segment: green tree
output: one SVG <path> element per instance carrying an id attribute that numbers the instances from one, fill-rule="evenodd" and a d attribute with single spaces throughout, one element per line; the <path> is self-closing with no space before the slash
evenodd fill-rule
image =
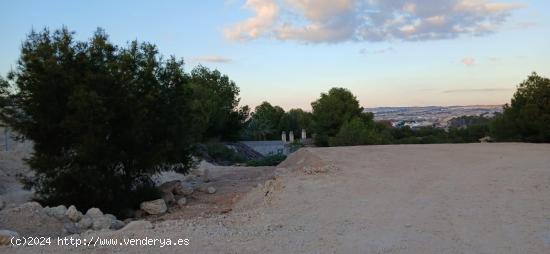
<path id="1" fill-rule="evenodd" d="M 301 109 L 291 109 L 283 115 L 280 121 L 279 126 L 279 132 L 286 131 L 293 131 L 295 135 L 299 135 L 297 137 L 301 136 L 301 129 L 305 129 L 309 134 L 312 130 L 311 124 L 312 120 L 312 115 L 310 112 L 306 112 Z"/>
<path id="2" fill-rule="evenodd" d="M 497 116 L 492 127 L 493 136 L 500 141 L 516 141 L 539 142 L 550 142 L 550 79 L 540 76 L 533 72 L 527 79 L 519 85 L 512 99 L 510 104 L 506 104 L 502 115 Z"/>
<path id="3" fill-rule="evenodd" d="M 193 104 L 198 111 L 204 116 L 200 119 L 207 125 L 204 135 L 204 139 L 237 140 L 249 113 L 248 106 L 237 108 L 240 100 L 238 97 L 239 89 L 234 82 L 229 79 L 226 75 L 222 75 L 218 70 L 213 71 L 203 66 L 199 66 L 192 70 L 190 76 L 190 83 L 193 93 Z"/>
<path id="4" fill-rule="evenodd" d="M 9 96 L 11 105 L 1 107 L 1 119 L 24 137 L 34 141 L 34 152 L 27 162 L 35 174 L 33 183 L 39 198 L 48 205 L 73 204 L 82 209 L 97 206 L 108 212 L 117 213 L 125 208 L 137 205 L 143 199 L 152 197 L 150 175 L 168 169 L 185 172 L 191 167 L 194 144 L 206 128 L 202 124 L 200 111 L 193 103 L 189 80 L 183 70 L 183 62 L 172 57 L 162 60 L 153 44 L 132 42 L 126 47 L 119 47 L 110 43 L 105 32 L 99 28 L 89 41 L 75 41 L 72 33 L 64 28 L 51 33 L 47 28 L 41 32 L 31 32 L 23 43 L 16 69 L 8 75 L 15 92 L 7 95 L 7 89 L 2 90 L 3 97 Z"/>
<path id="5" fill-rule="evenodd" d="M 373 123 L 359 117 L 355 117 L 350 120 L 345 122 L 341 127 L 337 134 L 333 137 L 329 137 L 329 146 L 345 146 L 368 145 L 381 144 L 383 141 L 381 137 L 378 132 L 377 132 Z"/>
<path id="6" fill-rule="evenodd" d="M 359 102 L 353 94 L 348 90 L 344 88 L 331 88 L 328 93 L 322 93 L 319 99 L 311 103 L 313 110 L 312 114 L 313 122 L 313 129 L 315 133 L 315 143 L 319 146 L 327 146 L 328 144 L 329 137 L 334 136 L 337 134 L 343 124 L 355 117 L 371 118 L 372 114 L 368 115 L 363 113 L 363 108 L 359 106 Z"/>
<path id="7" fill-rule="evenodd" d="M 247 132 L 249 136 L 253 137 L 257 140 L 278 139 L 280 134 L 278 132 L 280 124 L 282 118 L 285 113 L 281 107 L 277 106 L 273 106 L 268 102 L 264 102 L 256 107 L 255 110 L 251 115 L 246 132 Z"/>

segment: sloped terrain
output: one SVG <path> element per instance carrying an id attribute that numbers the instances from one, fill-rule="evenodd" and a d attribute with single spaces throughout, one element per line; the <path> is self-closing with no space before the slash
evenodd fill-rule
<path id="1" fill-rule="evenodd" d="M 132 238 L 189 238 L 189 246 L 142 247 L 130 246 L 102 247 L 40 247 L 42 253 L 145 253 L 149 252 L 174 253 L 480 253 L 549 253 L 550 246 L 550 144 L 447 144 L 443 145 L 412 145 L 323 148 L 305 148 L 290 156 L 276 171 L 276 177 L 250 189 L 237 203 L 231 212 L 205 218 L 176 219 L 154 222 L 154 228 L 129 232 L 86 232 L 79 237 L 96 236 L 115 239 Z M 0 247 L 0 253 L 35 253 L 37 248 Z"/>

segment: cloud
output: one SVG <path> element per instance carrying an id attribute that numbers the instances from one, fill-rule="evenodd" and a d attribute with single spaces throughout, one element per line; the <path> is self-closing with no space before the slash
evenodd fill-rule
<path id="1" fill-rule="evenodd" d="M 394 50 L 394 48 L 392 47 L 388 47 L 386 48 L 379 49 L 373 50 L 362 49 L 361 48 L 360 53 L 364 55 L 378 54 L 382 54 L 390 52 Z"/>
<path id="2" fill-rule="evenodd" d="M 497 2 L 486 0 L 247 0 L 244 6 L 255 13 L 252 17 L 240 23 L 235 24 L 225 29 L 225 34 L 227 38 L 240 41 L 256 39 L 262 37 L 283 40 L 291 40 L 309 43 L 335 43 L 349 41 L 412 41 L 446 39 L 456 38 L 460 36 L 481 36 L 497 32 L 514 10 L 526 7 L 522 4 Z"/>
<path id="3" fill-rule="evenodd" d="M 271 29 L 279 14 L 279 6 L 276 0 L 247 0 L 245 7 L 254 11 L 257 14 L 247 20 L 225 29 L 224 32 L 226 37 L 235 40 L 244 40 L 255 39 L 263 35 Z"/>
<path id="4" fill-rule="evenodd" d="M 222 63 L 227 63 L 233 61 L 229 58 L 227 58 L 220 56 L 210 55 L 212 56 L 202 56 L 196 57 L 192 59 L 195 62 L 205 62 Z"/>
<path id="5" fill-rule="evenodd" d="M 464 89 L 446 90 L 442 92 L 444 93 L 470 93 L 497 92 L 501 92 L 513 90 L 512 88 L 480 88 L 476 89 Z"/>
<path id="6" fill-rule="evenodd" d="M 466 57 L 461 60 L 461 61 L 464 65 L 469 66 L 473 66 L 475 63 L 475 59 L 471 57 Z"/>

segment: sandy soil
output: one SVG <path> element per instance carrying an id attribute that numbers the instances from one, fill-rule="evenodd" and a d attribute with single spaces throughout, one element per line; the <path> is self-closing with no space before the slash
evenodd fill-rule
<path id="1" fill-rule="evenodd" d="M 231 212 L 204 218 L 179 219 L 155 222 L 153 229 L 128 232 L 89 232 L 79 236 L 118 239 L 120 243 L 125 238 L 169 238 L 174 240 L 188 237 L 190 246 L 145 247 L 141 246 L 91 247 L 0 247 L 0 253 L 125 253 L 145 253 L 149 252 L 172 253 L 439 253 L 550 253 L 550 144 L 462 144 L 457 145 L 420 145 L 319 148 L 302 149 L 288 158 L 275 173 L 277 177 L 251 190 L 235 204 Z"/>

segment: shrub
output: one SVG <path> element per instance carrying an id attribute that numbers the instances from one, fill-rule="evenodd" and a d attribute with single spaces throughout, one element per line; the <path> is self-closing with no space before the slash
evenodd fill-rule
<path id="1" fill-rule="evenodd" d="M 271 155 L 265 156 L 264 158 L 253 160 L 251 160 L 247 162 L 247 166 L 275 166 L 285 160 L 287 156 L 283 154 L 273 154 Z"/>
<path id="2" fill-rule="evenodd" d="M 343 124 L 336 136 L 329 138 L 329 146 L 344 146 L 367 145 L 378 144 L 381 142 L 380 137 L 374 128 L 365 123 L 363 119 L 356 117 L 347 122 Z"/>
<path id="3" fill-rule="evenodd" d="M 219 164 L 228 165 L 236 163 L 241 163 L 246 161 L 246 158 L 242 156 L 233 150 L 222 143 L 216 142 L 210 142 L 205 145 L 206 149 L 206 152 L 211 159 L 215 162 Z"/>

